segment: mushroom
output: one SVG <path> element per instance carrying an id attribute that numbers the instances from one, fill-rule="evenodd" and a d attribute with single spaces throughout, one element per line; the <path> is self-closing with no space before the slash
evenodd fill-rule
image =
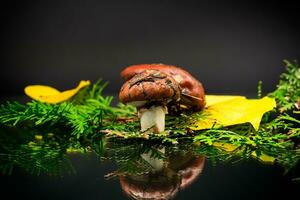
<path id="1" fill-rule="evenodd" d="M 142 71 L 127 79 L 127 80 L 122 87 L 119 94 L 119 98 L 121 102 L 131 104 L 137 107 L 141 125 L 141 131 L 153 131 L 154 133 L 158 133 L 164 131 L 165 123 L 165 114 L 167 113 L 167 109 L 166 105 L 171 103 L 175 103 L 174 104 L 180 100 L 180 88 L 178 84 L 172 77 L 161 71 L 157 70 L 148 70 L 146 69 Z"/>
<path id="2" fill-rule="evenodd" d="M 122 190 L 130 197 L 134 199 L 172 199 L 177 195 L 178 191 L 186 188 L 199 178 L 202 173 L 204 166 L 205 162 L 205 158 L 200 156 L 195 156 L 188 152 L 185 156 L 178 154 L 172 155 L 177 158 L 169 158 L 169 164 L 159 171 L 154 171 L 150 173 L 141 174 L 133 175 L 122 175 L 119 177 Z"/>
<path id="3" fill-rule="evenodd" d="M 187 109 L 191 109 L 195 111 L 198 111 L 204 108 L 205 104 L 205 94 L 204 89 L 201 83 L 188 72 L 178 67 L 170 65 L 160 64 L 140 64 L 138 65 L 133 65 L 126 68 L 121 72 L 121 76 L 126 80 L 130 79 L 136 75 L 146 70 L 158 70 L 170 76 L 179 84 L 180 88 L 180 101 L 178 105 L 182 105 Z"/>

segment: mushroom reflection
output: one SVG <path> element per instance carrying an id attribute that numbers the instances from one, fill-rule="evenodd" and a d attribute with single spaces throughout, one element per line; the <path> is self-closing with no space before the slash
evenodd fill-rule
<path id="1" fill-rule="evenodd" d="M 122 190 L 130 197 L 134 199 L 172 199 L 176 195 L 178 191 L 185 188 L 194 182 L 198 178 L 202 171 L 205 163 L 205 158 L 200 156 L 195 156 L 190 152 L 183 154 L 174 153 L 167 155 L 167 159 L 161 164 L 162 160 L 152 158 L 151 160 L 146 156 L 142 154 L 142 158 L 146 160 L 153 168 L 150 172 L 140 175 L 120 175 L 120 182 Z"/>

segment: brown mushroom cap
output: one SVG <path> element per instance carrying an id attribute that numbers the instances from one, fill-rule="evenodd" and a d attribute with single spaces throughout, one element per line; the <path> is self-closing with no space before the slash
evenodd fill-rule
<path id="1" fill-rule="evenodd" d="M 188 72 L 178 67 L 170 65 L 160 64 L 141 64 L 139 65 L 133 65 L 126 68 L 121 72 L 121 76 L 126 80 L 128 80 L 135 76 L 137 74 L 141 73 L 146 70 L 158 70 L 167 74 L 168 75 L 173 77 L 180 86 L 181 90 L 181 98 L 180 103 L 189 107 L 191 107 L 195 110 L 201 110 L 205 105 L 205 94 L 204 89 L 201 83 Z"/>
<path id="2" fill-rule="evenodd" d="M 180 91 L 178 83 L 170 76 L 163 72 L 156 70 L 145 70 L 140 73 L 134 76 L 126 82 L 124 84 L 121 89 L 119 94 L 119 98 L 121 102 L 126 103 L 137 101 L 150 101 L 161 102 L 162 104 L 166 104 L 171 101 L 178 101 L 180 97 Z"/>

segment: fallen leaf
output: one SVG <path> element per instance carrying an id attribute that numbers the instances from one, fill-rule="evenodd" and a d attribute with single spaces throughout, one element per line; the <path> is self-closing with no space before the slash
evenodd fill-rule
<path id="1" fill-rule="evenodd" d="M 27 95 L 33 99 L 38 101 L 45 102 L 52 104 L 60 103 L 69 99 L 79 92 L 79 90 L 89 85 L 90 85 L 90 81 L 80 81 L 80 82 L 76 88 L 68 90 L 61 92 L 58 90 L 49 86 L 41 85 L 31 85 L 27 86 L 24 90 L 26 95 Z"/>
<path id="2" fill-rule="evenodd" d="M 208 107 L 215 104 L 222 102 L 224 103 L 224 102 L 235 99 L 246 99 L 246 97 L 242 96 L 234 96 L 218 95 L 207 95 L 205 96 L 206 100 L 206 107 Z"/>
<path id="3" fill-rule="evenodd" d="M 242 96 L 226 96 L 208 95 L 206 98 L 207 103 L 207 107 L 201 112 L 204 118 L 196 122 L 195 126 L 190 129 L 196 130 L 209 129 L 213 127 L 220 127 L 246 123 L 251 123 L 254 128 L 258 130 L 263 114 L 271 110 L 276 106 L 276 102 L 273 98 L 265 97 L 261 99 L 248 99 Z"/>

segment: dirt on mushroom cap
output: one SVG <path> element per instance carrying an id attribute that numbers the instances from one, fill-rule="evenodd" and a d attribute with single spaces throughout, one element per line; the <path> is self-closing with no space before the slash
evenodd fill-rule
<path id="1" fill-rule="evenodd" d="M 134 76 L 129 80 L 125 82 L 121 89 L 119 96 L 120 102 L 127 103 L 135 101 L 159 101 L 165 104 L 170 101 L 178 101 L 180 97 L 180 91 L 178 83 L 174 79 L 163 72 L 156 70 L 146 70 Z"/>

